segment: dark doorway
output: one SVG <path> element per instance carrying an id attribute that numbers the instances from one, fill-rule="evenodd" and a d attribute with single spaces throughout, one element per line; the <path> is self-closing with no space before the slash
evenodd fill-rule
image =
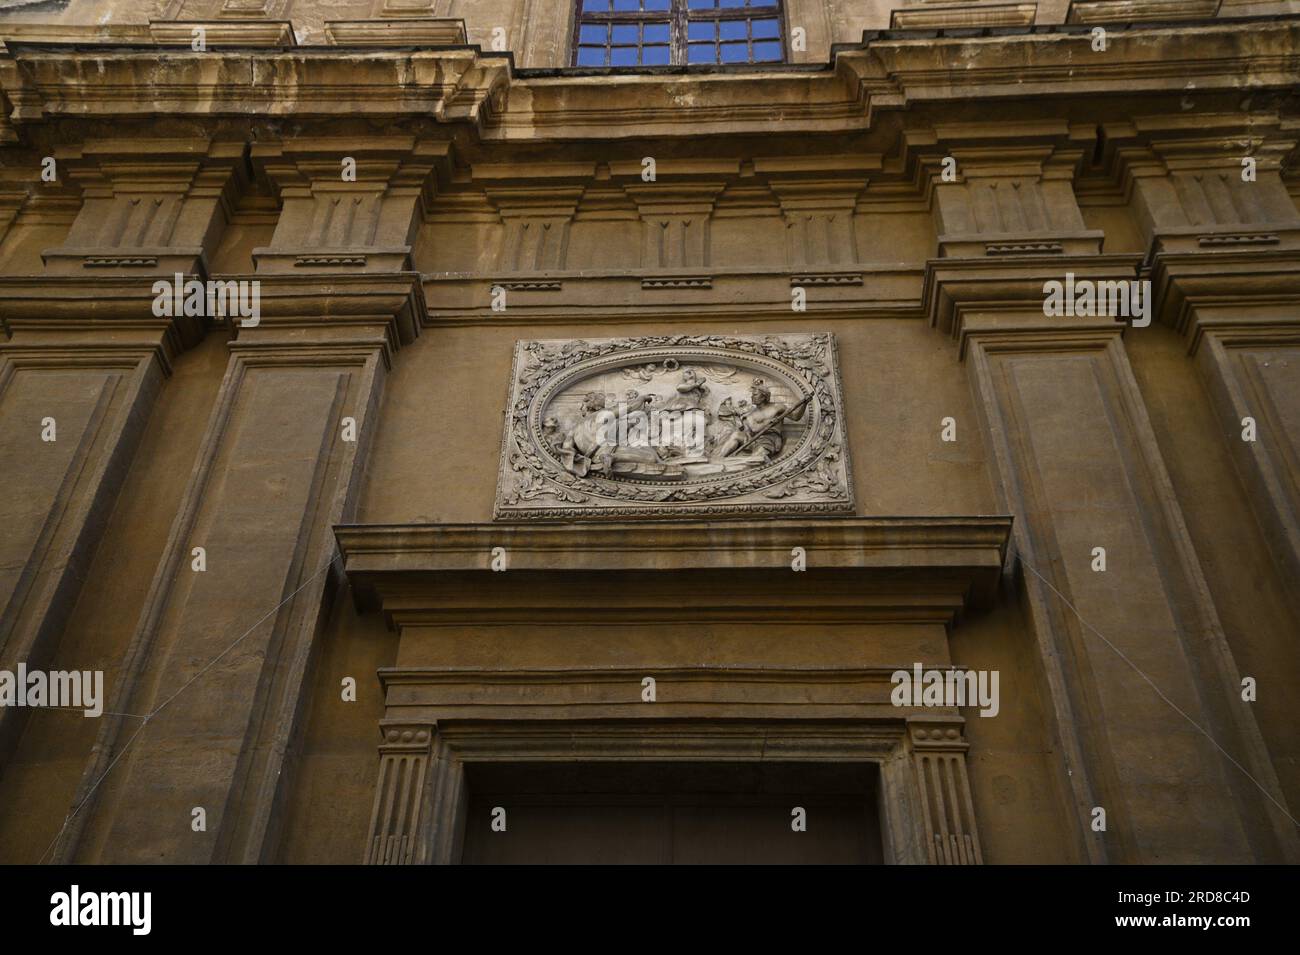
<path id="1" fill-rule="evenodd" d="M 468 864 L 577 863 L 620 864 L 853 864 L 882 862 L 877 803 L 876 769 L 872 764 L 742 763 L 673 763 L 481 764 L 467 768 L 469 798 L 462 861 Z M 805 810 L 806 831 L 792 829 L 795 807 Z M 493 831 L 494 808 L 504 809 L 505 831 Z"/>

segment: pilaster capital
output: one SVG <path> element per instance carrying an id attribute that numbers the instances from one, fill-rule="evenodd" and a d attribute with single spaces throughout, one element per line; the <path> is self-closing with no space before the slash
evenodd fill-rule
<path id="1" fill-rule="evenodd" d="M 1239 337 L 1282 334 L 1293 336 L 1300 331 L 1300 227 L 1252 231 L 1189 229 L 1164 231 L 1153 239 L 1148 255 L 1157 318 L 1186 338 L 1189 353 L 1196 353 L 1207 331 Z"/>
<path id="2" fill-rule="evenodd" d="M 913 752 L 966 752 L 970 746 L 964 737 L 964 718 L 958 717 L 919 714 L 907 717 L 908 744 Z"/>
<path id="3" fill-rule="evenodd" d="M 1105 315 L 1079 316 L 1054 316 L 1047 314 L 1048 283 L 1135 282 L 1141 256 L 1134 254 L 1104 254 L 1100 255 L 1040 255 L 1034 256 L 931 259 L 926 263 L 922 305 L 931 323 L 957 341 L 959 357 L 964 359 L 970 340 L 976 336 L 995 336 L 1022 341 L 1026 347 L 1103 340 L 1122 335 L 1126 320 Z"/>
<path id="4" fill-rule="evenodd" d="M 363 272 L 329 275 L 260 273 L 216 276 L 215 281 L 256 283 L 260 313 L 255 323 L 232 322 L 236 340 L 230 347 L 238 352 L 292 349 L 299 353 L 318 352 L 323 359 L 340 353 L 366 354 L 378 349 L 386 366 L 391 366 L 393 353 L 416 338 L 428 318 L 420 275 L 412 272 Z"/>
<path id="5" fill-rule="evenodd" d="M 157 297 L 152 276 L 0 276 L 0 317 L 7 340 L 0 342 L 0 350 L 15 351 L 34 349 L 91 352 L 118 351 L 124 354 L 155 354 L 164 372 L 169 373 L 175 355 L 202 340 L 205 320 L 197 316 L 157 316 L 154 307 Z"/>
<path id="6" fill-rule="evenodd" d="M 413 722 L 409 720 L 384 719 L 380 722 L 379 729 L 381 740 L 379 748 L 382 756 L 407 755 L 429 755 L 437 727 L 433 721 L 425 722 Z"/>

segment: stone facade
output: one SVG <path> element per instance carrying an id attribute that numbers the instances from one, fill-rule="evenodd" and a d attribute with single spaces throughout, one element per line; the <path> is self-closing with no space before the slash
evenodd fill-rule
<path id="1" fill-rule="evenodd" d="M 414 863 L 476 861 L 789 859 L 902 863 L 1299 862 L 1300 754 L 1290 695 L 1300 680 L 1300 217 L 1298 4 L 1159 0 L 913 3 L 782 0 L 782 64 L 577 68 L 573 0 L 0 0 L 0 671 L 102 671 L 105 712 L 0 706 L 0 861 Z M 898 671 L 998 674 L 997 708 L 895 698 Z M 639 450 L 596 427 L 628 422 L 626 402 L 700 418 L 704 444 Z M 1065 313 L 1047 307 L 1053 283 L 1071 300 Z"/>

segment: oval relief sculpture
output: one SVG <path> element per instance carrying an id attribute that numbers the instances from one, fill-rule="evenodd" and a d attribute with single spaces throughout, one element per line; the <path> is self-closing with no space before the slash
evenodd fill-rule
<path id="1" fill-rule="evenodd" d="M 833 338 L 828 333 L 777 336 L 655 336 L 623 339 L 530 341 L 517 343 L 508 422 L 498 485 L 496 517 L 557 519 L 721 513 L 768 513 L 853 510 L 840 417 L 839 385 Z"/>

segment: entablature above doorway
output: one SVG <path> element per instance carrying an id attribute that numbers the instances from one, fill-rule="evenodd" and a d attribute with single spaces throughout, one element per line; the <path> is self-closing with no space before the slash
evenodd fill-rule
<path id="1" fill-rule="evenodd" d="M 993 602 L 1006 558 L 1012 518 L 1004 516 L 892 517 L 792 520 L 343 525 L 334 529 L 359 609 L 383 611 L 391 627 L 472 623 L 608 622 L 613 614 L 623 621 L 816 621 L 828 623 L 891 622 L 952 623 L 965 609 L 987 607 Z M 695 590 L 705 599 L 683 602 L 687 589 Z"/>

